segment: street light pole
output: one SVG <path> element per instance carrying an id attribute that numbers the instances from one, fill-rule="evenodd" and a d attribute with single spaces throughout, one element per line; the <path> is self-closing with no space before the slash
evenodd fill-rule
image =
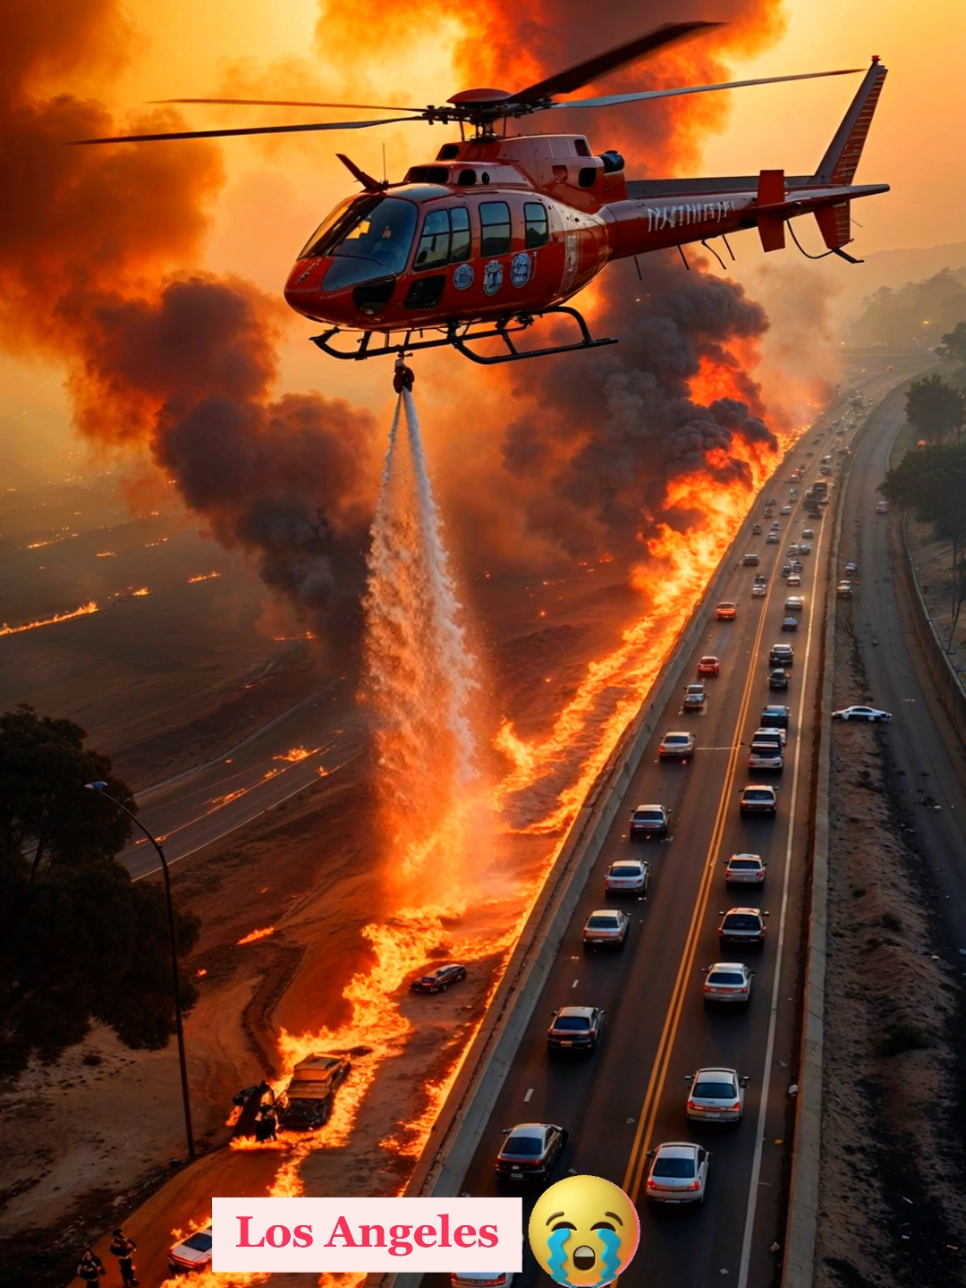
<path id="1" fill-rule="evenodd" d="M 159 857 L 163 873 L 167 908 L 172 968 L 173 990 L 183 1103 L 189 1160 L 196 1157 L 192 1125 L 187 1067 L 180 990 L 175 922 L 168 865 L 160 843 L 125 805 L 106 793 L 106 782 L 93 782 L 84 785 L 87 789 L 95 791 L 125 813 L 153 845 Z"/>

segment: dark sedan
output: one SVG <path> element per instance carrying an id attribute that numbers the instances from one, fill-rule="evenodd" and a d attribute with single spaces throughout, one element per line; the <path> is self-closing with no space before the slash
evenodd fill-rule
<path id="1" fill-rule="evenodd" d="M 466 969 L 462 964 L 452 963 L 442 967 L 413 981 L 409 990 L 416 992 L 435 994 L 445 992 L 449 986 L 465 979 L 467 974 Z"/>
<path id="2" fill-rule="evenodd" d="M 498 1183 L 536 1181 L 548 1181 L 569 1136 L 566 1130 L 554 1124 L 524 1123 L 509 1129 L 504 1129 L 505 1140 L 495 1162 L 495 1170 Z"/>
<path id="3" fill-rule="evenodd" d="M 547 1033 L 548 1050 L 552 1052 L 569 1052 L 591 1054 L 595 1051 L 602 1034 L 605 1014 L 603 1010 L 593 1007 L 567 1006 L 552 1012 L 550 1026 Z"/>
<path id="4" fill-rule="evenodd" d="M 769 690 L 786 690 L 789 686 L 789 677 L 787 672 L 782 668 L 776 668 L 771 671 L 769 675 Z"/>

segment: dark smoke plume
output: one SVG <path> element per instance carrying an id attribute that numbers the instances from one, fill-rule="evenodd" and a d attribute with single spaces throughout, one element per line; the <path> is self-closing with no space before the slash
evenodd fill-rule
<path id="1" fill-rule="evenodd" d="M 50 357 L 65 364 L 78 426 L 92 441 L 114 447 L 144 444 L 217 540 L 250 553 L 267 585 L 284 595 L 307 625 L 324 625 L 362 590 L 364 570 L 362 552 L 371 511 L 373 422 L 369 414 L 314 393 L 271 400 L 284 306 L 242 279 L 186 274 L 184 266 L 198 260 L 209 221 L 207 211 L 224 181 L 219 151 L 201 142 L 172 148 L 77 149 L 64 146 L 67 139 L 111 132 L 119 125 L 99 102 L 37 91 L 62 78 L 74 80 L 96 69 L 105 77 L 124 63 L 132 37 L 114 0 L 58 0 L 40 7 L 0 0 L 0 192 L 0 342 L 10 352 Z M 153 112 L 135 124 L 172 122 L 171 114 Z"/>

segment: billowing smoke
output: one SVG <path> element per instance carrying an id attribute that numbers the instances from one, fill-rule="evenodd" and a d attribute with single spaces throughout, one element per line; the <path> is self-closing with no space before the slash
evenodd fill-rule
<path id="1" fill-rule="evenodd" d="M 123 63 L 131 35 L 114 0 L 59 0 L 41 7 L 0 0 L 4 39 L 0 60 L 0 210 L 0 341 L 8 351 L 49 357 L 65 364 L 78 425 L 91 440 L 116 448 L 143 443 L 217 539 L 250 553 L 267 585 L 284 595 L 306 625 L 328 624 L 353 606 L 364 584 L 363 548 L 371 512 L 373 418 L 345 403 L 315 393 L 271 399 L 285 308 L 246 280 L 187 273 L 185 266 L 198 261 L 209 222 L 207 212 L 223 181 L 219 150 L 201 142 L 177 147 L 88 149 L 66 147 L 65 141 L 135 125 L 171 123 L 171 114 L 158 113 L 119 123 L 98 102 L 42 92 L 64 76 L 76 80 L 96 69 L 104 77 Z"/>

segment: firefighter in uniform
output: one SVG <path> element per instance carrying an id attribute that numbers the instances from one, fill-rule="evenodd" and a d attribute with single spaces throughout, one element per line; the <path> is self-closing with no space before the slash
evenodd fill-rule
<path id="1" fill-rule="evenodd" d="M 122 1229 L 118 1228 L 113 1231 L 113 1240 L 108 1251 L 117 1258 L 119 1267 L 122 1277 L 123 1288 L 131 1288 L 138 1283 L 135 1274 L 132 1258 L 137 1246 L 134 1240 L 125 1236 Z"/>
<path id="2" fill-rule="evenodd" d="M 83 1253 L 77 1268 L 77 1276 L 83 1280 L 87 1285 L 94 1285 L 99 1277 L 106 1273 L 103 1264 L 89 1247 Z"/>

